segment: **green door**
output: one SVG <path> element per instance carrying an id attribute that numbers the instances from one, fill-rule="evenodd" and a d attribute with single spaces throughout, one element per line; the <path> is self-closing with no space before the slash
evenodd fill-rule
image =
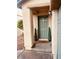
<path id="1" fill-rule="evenodd" d="M 48 16 L 39 16 L 38 19 L 38 34 L 40 35 L 38 35 L 40 39 L 48 39 Z"/>

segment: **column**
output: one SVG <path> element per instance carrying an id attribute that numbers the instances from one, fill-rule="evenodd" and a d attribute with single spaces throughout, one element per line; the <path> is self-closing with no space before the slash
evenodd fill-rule
<path id="1" fill-rule="evenodd" d="M 34 30 L 35 28 L 38 29 L 38 19 L 37 15 L 33 15 L 33 24 Z"/>
<path id="2" fill-rule="evenodd" d="M 56 11 L 52 11 L 52 49 L 53 59 L 58 59 L 56 58 L 57 56 L 57 11 L 55 10 Z"/>
<path id="3" fill-rule="evenodd" d="M 32 13 L 31 9 L 23 7 L 22 8 L 23 17 L 23 21 L 24 33 L 24 46 L 26 50 L 31 50 L 31 48 L 33 44 L 33 33 L 32 28 L 33 30 L 33 23 L 32 25 L 33 22 L 32 17 Z"/>

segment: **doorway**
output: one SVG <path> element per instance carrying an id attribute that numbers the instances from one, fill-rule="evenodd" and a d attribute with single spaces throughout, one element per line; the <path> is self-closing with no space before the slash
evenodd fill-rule
<path id="1" fill-rule="evenodd" d="M 41 39 L 47 39 L 48 41 L 48 16 L 38 16 L 38 38 Z"/>
<path id="2" fill-rule="evenodd" d="M 34 47 L 32 50 L 42 52 L 51 53 L 52 52 L 51 47 L 51 42 L 49 42 L 48 37 L 48 28 L 49 30 L 48 25 L 49 21 L 48 23 L 49 19 L 48 21 L 48 16 L 46 15 L 44 16 L 38 16 L 38 41 L 36 41 L 35 49 Z"/>

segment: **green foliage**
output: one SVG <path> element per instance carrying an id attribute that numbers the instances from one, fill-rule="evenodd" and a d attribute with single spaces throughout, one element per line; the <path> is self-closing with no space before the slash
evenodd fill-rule
<path id="1" fill-rule="evenodd" d="M 35 41 L 38 41 L 37 32 L 36 27 L 35 30 Z"/>
<path id="2" fill-rule="evenodd" d="M 21 29 L 23 29 L 23 20 L 21 20 L 17 22 L 17 27 Z"/>
<path id="3" fill-rule="evenodd" d="M 48 37 L 49 42 L 51 42 L 51 30 L 49 26 Z"/>

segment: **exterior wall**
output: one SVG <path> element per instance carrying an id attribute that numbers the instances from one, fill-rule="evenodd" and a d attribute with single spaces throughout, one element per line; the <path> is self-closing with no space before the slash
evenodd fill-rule
<path id="1" fill-rule="evenodd" d="M 52 51 L 54 59 L 61 59 L 61 9 L 57 10 L 52 11 Z"/>
<path id="2" fill-rule="evenodd" d="M 33 15 L 33 24 L 34 28 L 38 29 L 38 16 L 37 15 Z"/>
<path id="3" fill-rule="evenodd" d="M 59 9 L 58 14 L 57 27 L 58 31 L 57 29 L 57 59 L 61 59 L 61 9 Z"/>
<path id="4" fill-rule="evenodd" d="M 49 19 L 49 27 L 52 28 L 52 16 L 49 16 L 48 21 Z"/>
<path id="5" fill-rule="evenodd" d="M 23 22 L 24 34 L 24 46 L 26 50 L 31 50 L 32 44 L 33 46 L 33 40 L 34 42 L 33 38 L 34 40 L 33 33 L 33 21 L 32 14 L 32 10 L 28 8 L 22 7 L 23 18 Z"/>
<path id="6" fill-rule="evenodd" d="M 43 3 L 47 3 L 51 1 L 49 0 L 31 0 L 27 3 L 30 4 L 36 4 Z"/>
<path id="7" fill-rule="evenodd" d="M 35 34 L 35 27 L 38 31 L 38 19 L 37 15 L 33 15 L 33 37 Z"/>
<path id="8" fill-rule="evenodd" d="M 26 8 L 27 7 L 38 7 L 39 5 L 39 7 L 43 5 L 46 6 L 46 5 L 50 5 L 50 0 L 31 0 L 25 3 Z"/>
<path id="9" fill-rule="evenodd" d="M 60 9 L 58 10 L 53 10 L 52 13 L 52 48 L 53 58 L 56 59 L 61 59 L 61 10 Z"/>
<path id="10" fill-rule="evenodd" d="M 32 41 L 34 38 L 33 37 L 34 36 L 34 30 L 36 28 L 38 29 L 38 25 L 37 25 L 38 24 L 38 19 L 37 19 L 37 16 L 39 16 L 39 15 L 46 15 L 47 13 L 42 14 L 41 12 L 40 14 L 34 15 L 31 16 L 31 14 L 30 13 L 32 12 L 30 11 L 31 9 L 27 7 L 40 7 L 40 6 L 48 6 L 48 5 L 42 5 L 46 3 L 49 4 L 50 2 L 49 0 L 32 0 L 30 1 L 24 5 L 23 6 L 26 9 L 23 9 L 24 12 L 23 12 L 23 17 L 24 17 L 23 23 L 24 22 L 24 34 L 26 35 L 24 36 L 24 43 L 25 43 L 25 47 L 30 49 L 33 43 L 32 43 Z M 60 58 L 60 48 L 59 47 L 60 47 L 60 18 L 59 18 L 60 17 L 60 13 L 59 13 L 61 11 L 57 12 L 57 10 L 54 11 L 52 11 L 52 16 L 50 16 L 48 20 L 49 20 L 49 25 L 51 27 L 52 30 L 52 53 L 54 57 L 54 59 Z M 32 31 L 33 31 L 33 34 L 32 34 Z M 34 17 L 32 18 L 32 16 Z M 34 21 L 32 22 L 32 20 Z M 34 23 L 32 24 L 32 23 Z M 29 33 L 27 34 L 27 33 Z M 57 40 L 59 40 L 57 41 Z M 27 42 L 27 41 L 29 41 Z M 28 26 L 29 25 L 29 26 Z M 58 30 L 57 29 L 58 29 Z M 29 39 L 29 40 L 28 40 Z M 58 44 L 57 44 L 58 43 Z M 30 46 L 30 47 L 29 47 Z"/>
<path id="11" fill-rule="evenodd" d="M 53 59 L 57 59 L 57 10 L 53 10 L 52 13 L 52 49 Z"/>
<path id="12" fill-rule="evenodd" d="M 25 3 L 24 5 L 22 5 L 22 11 L 23 11 L 24 41 L 25 44 L 24 44 L 25 45 L 25 48 L 26 50 L 30 50 L 33 44 L 34 41 L 34 34 L 35 32 L 34 31 L 35 31 L 35 27 L 37 27 L 38 30 L 38 25 L 36 23 L 38 23 L 37 17 L 38 15 L 45 15 L 48 14 L 47 12 L 46 13 L 40 13 L 40 14 L 38 14 L 37 16 L 36 15 L 33 15 L 32 11 L 31 6 L 32 8 L 35 8 L 35 7 L 41 7 L 41 6 L 44 7 L 44 6 L 48 6 L 50 1 L 50 0 L 32 0 L 27 2 L 27 3 Z M 32 21 L 34 21 L 32 22 Z M 33 24 L 32 24 L 33 23 Z M 28 33 L 28 34 L 27 33 Z M 29 40 L 28 40 L 29 39 Z"/>

